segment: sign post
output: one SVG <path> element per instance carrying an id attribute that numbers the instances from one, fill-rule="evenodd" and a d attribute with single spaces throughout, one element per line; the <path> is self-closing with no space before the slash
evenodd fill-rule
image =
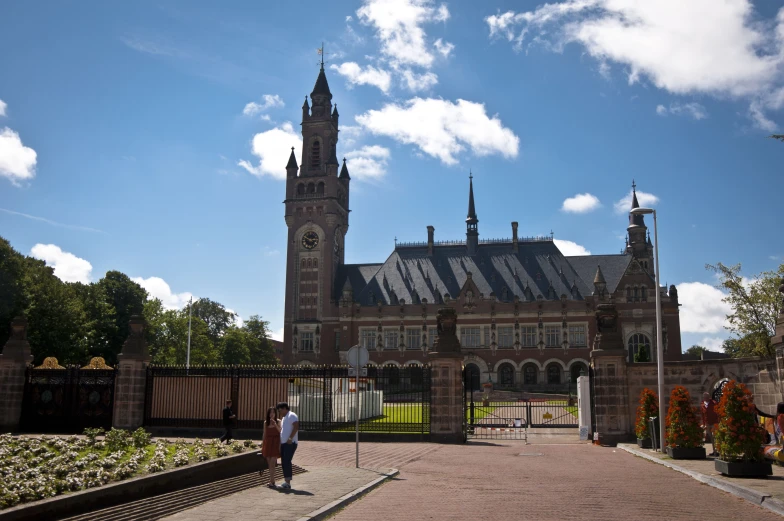
<path id="1" fill-rule="evenodd" d="M 365 367 L 369 360 L 369 354 L 367 348 L 356 345 L 349 349 L 347 356 L 350 367 L 349 375 L 353 374 L 356 378 L 355 391 L 356 398 L 355 411 L 356 447 L 356 468 L 359 468 L 359 430 L 360 408 L 360 397 L 359 376 L 360 372 L 364 373 L 361 369 Z"/>

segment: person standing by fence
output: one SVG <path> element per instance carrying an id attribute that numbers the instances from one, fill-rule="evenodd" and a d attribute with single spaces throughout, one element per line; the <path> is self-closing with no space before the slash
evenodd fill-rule
<path id="1" fill-rule="evenodd" d="M 268 486 L 270 488 L 276 488 L 275 477 L 275 469 L 278 457 L 281 457 L 281 424 L 275 407 L 270 407 L 267 411 L 264 426 L 262 442 L 262 456 L 267 459 L 270 479 Z"/>
<path id="2" fill-rule="evenodd" d="M 299 428 L 298 417 L 295 413 L 291 412 L 286 402 L 277 403 L 278 416 L 281 417 L 281 427 L 280 436 L 281 444 L 280 448 L 282 471 L 283 469 L 284 483 L 280 486 L 285 489 L 290 489 L 293 472 L 292 465 L 292 460 L 298 445 L 298 432 Z"/>
<path id="3" fill-rule="evenodd" d="M 228 399 L 225 403 L 226 405 L 223 410 L 223 423 L 225 430 L 224 435 L 220 439 L 221 443 L 225 441 L 228 444 L 233 438 L 233 428 L 236 417 L 234 413 L 231 408 L 232 404 L 232 400 Z"/>
<path id="4" fill-rule="evenodd" d="M 703 395 L 703 400 L 700 407 L 702 419 L 702 424 L 705 430 L 705 441 L 713 444 L 716 425 L 718 424 L 718 415 L 716 411 L 716 402 L 711 397 L 709 393 L 705 392 Z M 716 451 L 714 446 L 713 452 L 709 455 L 713 456 L 717 455 Z"/>

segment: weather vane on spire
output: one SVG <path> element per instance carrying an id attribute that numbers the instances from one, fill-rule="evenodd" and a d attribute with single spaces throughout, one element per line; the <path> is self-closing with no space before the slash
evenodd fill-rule
<path id="1" fill-rule="evenodd" d="M 632 187 L 634 192 L 636 192 L 636 184 L 634 180 L 633 178 L 633 180 Z"/>
<path id="2" fill-rule="evenodd" d="M 324 50 L 324 44 L 322 41 L 322 45 L 321 47 L 317 49 L 317 54 L 322 57 L 321 58 L 320 65 L 322 70 L 324 67 L 325 62 L 324 60 L 324 56 L 330 53 L 325 53 Z"/>

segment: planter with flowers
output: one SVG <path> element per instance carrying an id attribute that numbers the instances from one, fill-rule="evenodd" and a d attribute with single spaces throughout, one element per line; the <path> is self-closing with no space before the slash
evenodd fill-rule
<path id="1" fill-rule="evenodd" d="M 682 386 L 675 386 L 671 394 L 666 421 L 666 439 L 668 455 L 674 459 L 705 459 L 706 452 L 703 446 L 704 434 L 699 422 L 696 408 L 692 405 L 688 390 Z"/>
<path id="2" fill-rule="evenodd" d="M 635 430 L 638 446 L 642 448 L 652 448 L 651 436 L 649 430 L 649 418 L 658 415 L 658 402 L 656 394 L 650 389 L 644 388 L 640 395 L 639 405 L 637 411 L 635 426 Z"/>
<path id="3" fill-rule="evenodd" d="M 756 421 L 755 407 L 752 400 L 752 396 L 745 385 L 732 380 L 725 384 L 720 402 L 717 409 L 720 420 L 714 436 L 714 449 L 719 453 L 719 457 L 715 461 L 715 469 L 725 475 L 732 476 L 761 477 L 773 474 L 771 462 L 763 459 L 762 447 L 765 441 L 764 429 Z"/>

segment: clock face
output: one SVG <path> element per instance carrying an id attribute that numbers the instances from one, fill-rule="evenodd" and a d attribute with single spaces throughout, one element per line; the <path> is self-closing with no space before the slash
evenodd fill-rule
<path id="1" fill-rule="evenodd" d="M 319 237 L 317 233 L 313 231 L 307 231 L 302 237 L 302 244 L 304 248 L 309 249 L 313 249 L 318 245 L 319 241 Z"/>

